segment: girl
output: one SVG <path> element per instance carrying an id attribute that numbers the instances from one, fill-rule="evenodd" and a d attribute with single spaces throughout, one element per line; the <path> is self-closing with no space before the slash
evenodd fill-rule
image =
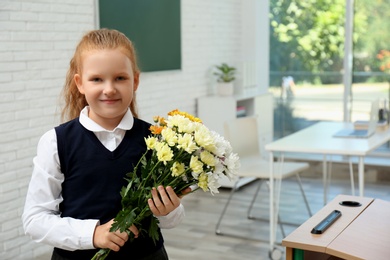
<path id="1" fill-rule="evenodd" d="M 55 247 L 51 259 L 87 260 L 92 258 L 99 248 L 108 248 L 116 252 L 110 253 L 107 259 L 168 259 L 163 243 L 163 239 L 160 231 L 160 239 L 155 243 L 147 236 L 141 236 L 135 225 L 130 228 L 136 239 L 129 243 L 127 232 L 109 232 L 114 217 L 121 208 L 120 188 L 126 184 L 125 175 L 130 172 L 146 150 L 144 138 L 150 134 L 149 124 L 137 118 L 135 95 L 139 82 L 139 70 L 136 63 L 136 56 L 132 43 L 125 35 L 115 30 L 101 29 L 89 32 L 81 39 L 71 60 L 63 92 L 65 101 L 62 118 L 69 121 L 45 133 L 38 143 L 37 154 L 33 161 L 34 167 L 22 218 L 25 232 L 35 241 L 46 243 Z M 170 187 L 160 187 L 152 190 L 152 197 L 149 201 L 150 211 L 158 218 L 160 228 L 172 228 L 180 222 L 184 215 L 184 210 L 179 198 Z"/>

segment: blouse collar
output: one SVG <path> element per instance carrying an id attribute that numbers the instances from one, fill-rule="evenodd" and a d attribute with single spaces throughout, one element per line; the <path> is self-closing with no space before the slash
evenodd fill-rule
<path id="1" fill-rule="evenodd" d="M 83 109 L 80 113 L 79 122 L 88 130 L 94 132 L 114 132 L 116 129 L 129 130 L 131 129 L 134 123 L 134 119 L 132 114 L 129 108 L 127 110 L 125 114 L 120 122 L 117 127 L 111 131 L 104 128 L 91 119 L 88 115 L 89 110 L 89 106 L 87 106 L 83 108 Z"/>

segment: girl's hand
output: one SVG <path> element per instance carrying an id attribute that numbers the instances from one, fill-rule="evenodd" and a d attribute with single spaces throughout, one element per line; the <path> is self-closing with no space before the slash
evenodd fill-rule
<path id="1" fill-rule="evenodd" d="M 122 247 L 128 239 L 128 234 L 125 232 L 121 232 L 118 230 L 114 232 L 110 232 L 110 229 L 114 220 L 112 218 L 112 220 L 102 225 L 100 225 L 96 226 L 95 231 L 93 237 L 93 244 L 95 248 L 107 248 L 112 250 L 116 252 L 119 251 L 120 247 Z M 134 235 L 135 238 L 137 238 L 139 234 L 138 230 L 134 225 L 129 228 L 129 229 Z"/>
<path id="2" fill-rule="evenodd" d="M 156 217 L 160 216 L 164 216 L 168 214 L 178 207 L 180 204 L 180 198 L 174 191 L 172 187 L 168 186 L 165 189 L 163 186 L 159 186 L 157 189 L 155 188 L 152 189 L 152 198 L 148 200 L 149 207 L 152 212 Z"/>
<path id="3" fill-rule="evenodd" d="M 192 189 L 189 187 L 181 191 L 181 195 L 180 193 L 179 198 L 182 198 L 186 195 L 192 192 Z"/>

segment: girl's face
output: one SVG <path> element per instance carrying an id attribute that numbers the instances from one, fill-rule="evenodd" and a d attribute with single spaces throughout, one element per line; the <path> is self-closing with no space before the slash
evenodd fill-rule
<path id="1" fill-rule="evenodd" d="M 106 129 L 111 130 L 117 126 L 126 112 L 132 100 L 139 83 L 139 75 L 134 75 L 132 66 L 129 58 L 118 49 L 106 49 L 87 52 L 83 56 L 81 67 L 81 74 L 75 74 L 74 79 L 80 93 L 84 94 L 89 106 L 89 117 L 94 121 Z"/>

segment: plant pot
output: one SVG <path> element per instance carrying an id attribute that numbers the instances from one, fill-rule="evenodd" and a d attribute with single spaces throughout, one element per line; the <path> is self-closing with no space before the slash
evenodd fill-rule
<path id="1" fill-rule="evenodd" d="M 234 87 L 233 82 L 218 82 L 217 85 L 217 94 L 221 96 L 229 96 L 233 95 L 234 89 Z"/>

